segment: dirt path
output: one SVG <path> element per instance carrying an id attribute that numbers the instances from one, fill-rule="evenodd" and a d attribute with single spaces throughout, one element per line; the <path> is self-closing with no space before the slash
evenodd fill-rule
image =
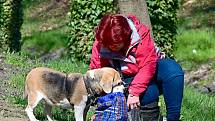
<path id="1" fill-rule="evenodd" d="M 0 117 L 0 120 L 3 121 L 27 121 L 27 118 L 26 120 L 22 118 L 12 117 L 7 117 L 9 118 L 5 117 Z"/>
<path id="2" fill-rule="evenodd" d="M 0 55 L 0 88 L 0 121 L 27 121 L 27 119 L 23 108 L 15 106 L 15 105 L 10 104 L 5 100 L 7 95 L 12 95 L 10 94 L 14 92 L 12 92 L 10 87 L 9 84 L 9 79 L 11 74 L 15 74 L 18 73 L 18 69 L 15 67 L 11 65 L 5 63 L 4 61 L 5 57 L 2 55 Z M 14 89 L 13 91 L 15 91 Z"/>
<path id="3" fill-rule="evenodd" d="M 27 121 L 28 119 L 26 118 L 24 110 L 21 108 L 10 105 L 5 101 L 4 100 L 0 100 L 0 121 Z"/>
<path id="4" fill-rule="evenodd" d="M 16 106 L 10 102 L 10 103 L 5 100 L 9 96 L 16 96 L 21 94 L 17 94 L 17 93 L 16 89 L 11 87 L 9 83 L 9 82 L 11 75 L 17 74 L 21 72 L 21 71 L 25 71 L 27 70 L 5 63 L 5 57 L 0 52 L 0 121 L 27 121 L 26 113 L 25 112 L 23 107 L 20 107 Z M 69 8 L 68 0 L 60 0 L 52 1 L 54 0 L 50 0 L 39 6 L 40 9 L 36 8 L 32 11 L 30 11 L 32 16 L 30 17 L 33 18 L 37 17 L 45 13 L 43 12 L 48 13 L 45 17 L 54 16 L 58 18 L 59 19 L 65 18 L 65 16 L 68 12 Z M 46 22 L 48 23 L 42 23 L 42 25 L 38 25 L 42 30 L 46 30 L 46 28 L 56 28 L 62 26 L 55 23 L 50 23 Z M 24 35 L 29 33 L 21 32 L 25 34 Z M 66 23 L 61 23 L 64 24 Z M 28 29 L 27 32 L 29 31 Z"/>

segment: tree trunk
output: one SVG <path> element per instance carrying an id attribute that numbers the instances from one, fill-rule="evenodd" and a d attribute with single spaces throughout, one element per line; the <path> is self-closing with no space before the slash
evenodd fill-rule
<path id="1" fill-rule="evenodd" d="M 119 9 L 119 13 L 125 14 L 126 15 L 130 13 L 135 14 L 140 20 L 142 22 L 151 30 L 151 35 L 153 35 L 152 32 L 152 28 L 150 19 L 147 6 L 146 0 L 117 0 L 117 4 Z"/>

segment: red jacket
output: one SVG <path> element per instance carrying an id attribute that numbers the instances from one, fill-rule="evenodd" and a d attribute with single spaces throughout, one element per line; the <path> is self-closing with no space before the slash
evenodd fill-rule
<path id="1" fill-rule="evenodd" d="M 156 69 L 157 56 L 154 43 L 152 39 L 150 34 L 150 30 L 137 19 L 135 15 L 131 15 L 126 18 L 127 19 L 132 30 L 131 38 L 131 42 L 128 50 L 127 51 L 125 56 L 112 52 L 105 48 L 96 40 L 95 41 L 93 45 L 90 65 L 90 69 L 93 69 L 108 66 L 112 66 L 113 68 L 113 64 L 112 59 L 118 59 L 120 60 L 121 68 L 123 75 L 131 76 L 135 76 L 129 87 L 129 93 L 138 96 L 145 91 L 150 81 L 151 81 Z"/>

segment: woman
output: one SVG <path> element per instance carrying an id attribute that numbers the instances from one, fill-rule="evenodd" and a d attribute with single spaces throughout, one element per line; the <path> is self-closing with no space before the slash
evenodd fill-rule
<path id="1" fill-rule="evenodd" d="M 93 45 L 92 51 L 92 55 L 90 65 L 90 69 L 105 67 L 107 66 L 115 68 L 122 74 L 123 81 L 128 84 L 128 93 L 127 104 L 130 109 L 140 107 L 140 115 L 143 120 L 150 121 L 154 121 L 158 120 L 159 111 L 157 104 L 160 94 L 163 94 L 164 96 L 167 112 L 167 121 L 178 121 L 180 117 L 180 112 L 183 94 L 184 78 L 184 74 L 181 68 L 174 60 L 170 59 L 161 58 L 160 52 L 157 52 L 155 45 L 151 37 L 149 29 L 137 19 L 135 15 L 124 16 L 120 14 L 110 14 L 104 16 L 101 20 L 95 32 L 95 41 Z"/>

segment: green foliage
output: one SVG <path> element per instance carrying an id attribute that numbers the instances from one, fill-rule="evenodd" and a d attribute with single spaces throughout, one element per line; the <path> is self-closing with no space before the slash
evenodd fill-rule
<path id="1" fill-rule="evenodd" d="M 176 13 L 178 8 L 179 8 L 179 4 L 178 0 L 146 0 L 149 12 L 150 18 L 152 24 L 154 37 L 156 43 L 161 49 L 163 51 L 170 57 L 174 57 L 173 53 L 174 45 L 176 41 L 177 29 L 177 17 Z"/>
<path id="2" fill-rule="evenodd" d="M 20 29 L 23 21 L 22 16 L 23 16 L 22 9 L 22 0 L 4 0 L 0 3 L 1 9 L 1 17 L 0 22 L 1 20 L 0 37 L 0 44 L 1 52 L 4 51 L 10 51 L 10 52 L 14 51 L 16 52 L 20 50 L 21 43 L 20 45 L 21 36 Z"/>
<path id="3" fill-rule="evenodd" d="M 69 50 L 69 54 L 73 57 L 80 60 L 84 59 L 88 61 L 89 61 L 92 45 L 92 44 L 94 40 L 94 30 L 100 19 L 105 13 L 110 12 L 114 12 L 115 8 L 113 4 L 113 0 L 69 0 L 71 1 L 70 20 L 69 26 L 70 26 L 69 40 L 69 44 L 68 46 Z"/>
<path id="4" fill-rule="evenodd" d="M 1 43 L 3 36 L 3 32 L 1 28 L 4 26 L 2 26 L 3 24 L 3 18 L 2 20 L 3 12 L 3 1 L 0 1 L 0 51 L 1 53 L 1 48 L 2 46 L 1 45 L 2 41 Z"/>

